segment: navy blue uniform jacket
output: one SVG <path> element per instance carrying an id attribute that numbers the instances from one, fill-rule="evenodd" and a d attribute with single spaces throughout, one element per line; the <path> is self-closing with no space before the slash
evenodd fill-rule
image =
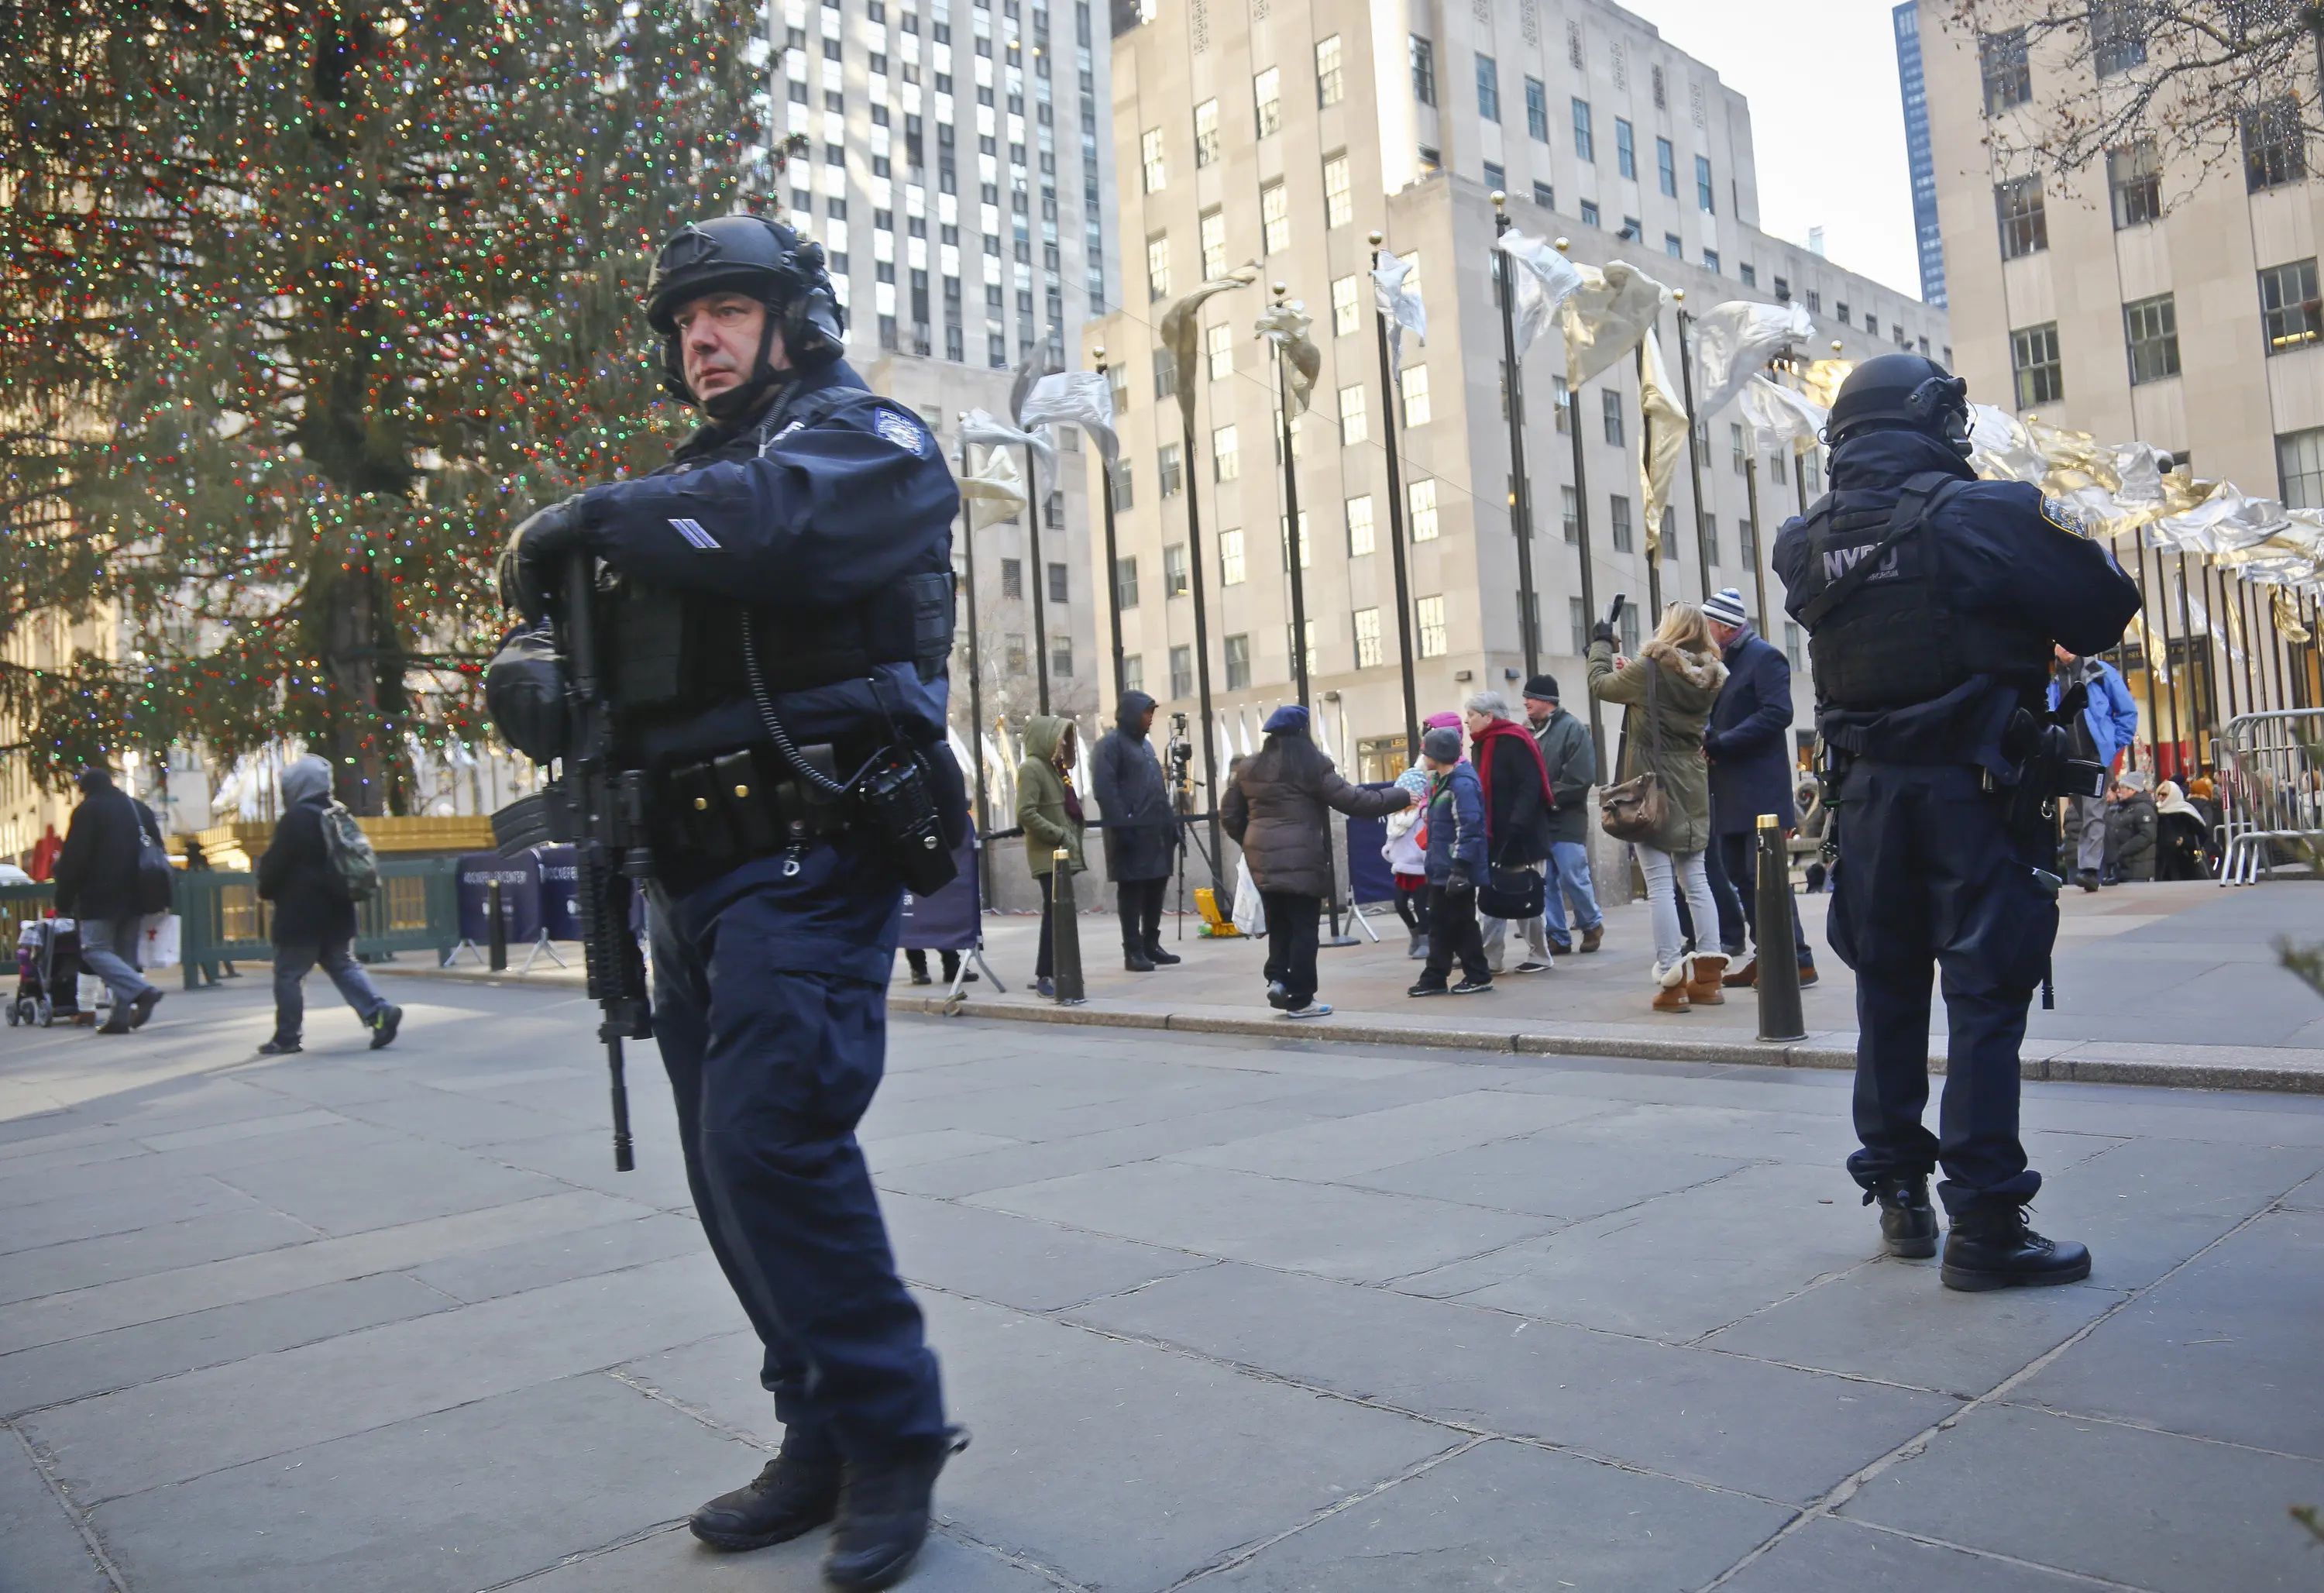
<path id="1" fill-rule="evenodd" d="M 1788 729 L 1794 718 L 1789 664 L 1782 653 L 1747 626 L 1722 652 L 1729 673 L 1712 709 L 1705 736 L 1715 834 L 1752 833 L 1759 813 L 1775 813 L 1786 829 L 1794 827 L 1792 755 Z"/>
<path id="2" fill-rule="evenodd" d="M 2139 590 L 2103 546 L 2045 520 L 2040 490 L 2025 483 L 1978 481 L 1966 461 L 1938 439 L 1917 431 L 1888 431 L 1859 434 L 1832 449 L 1830 482 L 1843 508 L 1892 508 L 1909 477 L 1927 471 L 1944 471 L 1969 484 L 1950 495 L 1931 518 L 1937 568 L 1956 608 L 2007 610 L 2078 655 L 2097 654 L 2116 644 L 2140 605 Z M 1868 759 L 1910 764 L 1978 764 L 2014 780 L 2015 768 L 1999 752 L 2001 736 L 2022 699 L 2017 686 L 1980 674 L 1934 701 L 1877 713 L 1842 713 L 1818 703 L 1820 732 Z M 1796 516 L 1783 526 L 1773 549 L 1772 566 L 1787 588 L 1785 609 L 1796 618 L 1807 599 L 1800 588 L 1808 550 L 1804 522 Z"/>

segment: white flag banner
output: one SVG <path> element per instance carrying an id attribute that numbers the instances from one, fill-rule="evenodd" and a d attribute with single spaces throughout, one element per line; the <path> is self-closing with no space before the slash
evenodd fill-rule
<path id="1" fill-rule="evenodd" d="M 1812 322 L 1803 306 L 1738 301 L 1720 304 L 1692 321 L 1696 413 L 1711 416 L 1736 397 L 1750 376 L 1791 344 L 1805 345 L 1815 335 Z"/>
<path id="2" fill-rule="evenodd" d="M 1569 385 L 1574 389 L 1609 368 L 1640 342 L 1647 330 L 1655 326 L 1670 294 L 1663 284 L 1628 263 L 1618 260 L 1600 269 L 1586 265 L 1574 266 L 1582 282 L 1563 302 Z"/>
<path id="3" fill-rule="evenodd" d="M 1426 313 L 1416 275 L 1417 258 L 1401 258 L 1383 249 L 1372 274 L 1376 310 L 1388 317 L 1391 372 L 1400 377 L 1404 331 L 1411 330 L 1424 347 L 1426 339 Z"/>
<path id="4" fill-rule="evenodd" d="M 1028 505 L 1022 475 L 1011 449 L 988 445 L 978 466 L 959 477 L 959 492 L 970 502 L 970 525 L 972 532 L 1016 517 Z"/>
<path id="5" fill-rule="evenodd" d="M 1046 375 L 1034 384 L 1026 399 L 1020 419 L 1026 430 L 1065 423 L 1078 426 L 1094 443 L 1109 466 L 1119 458 L 1119 440 L 1115 431 L 1112 387 L 1104 375 L 1095 372 L 1069 372 Z"/>
<path id="6" fill-rule="evenodd" d="M 1513 340 L 1517 357 L 1522 360 L 1536 339 L 1557 325 L 1564 302 L 1583 285 L 1582 271 L 1546 241 L 1513 229 L 1500 236 L 1497 245 L 1511 263 L 1515 289 L 1512 303 Z"/>
<path id="7" fill-rule="evenodd" d="M 1047 428 L 1021 429 L 997 419 L 981 408 L 970 410 L 961 421 L 961 437 L 969 445 L 984 447 L 997 453 L 1016 448 L 1030 448 L 1034 453 L 1036 476 L 1035 495 L 1044 496 L 1055 477 L 1056 448 Z M 1021 476 L 1018 478 L 1020 489 L 1023 484 Z"/>
<path id="8" fill-rule="evenodd" d="M 1828 412 L 1800 394 L 1756 373 L 1748 379 L 1742 390 L 1742 407 L 1753 434 L 1755 449 L 1783 446 L 1796 453 L 1817 446 Z"/>
<path id="9" fill-rule="evenodd" d="M 1286 397 L 1293 415 L 1305 412 L 1321 365 L 1321 352 L 1307 334 L 1313 320 L 1305 311 L 1302 301 L 1288 300 L 1274 302 L 1255 322 L 1257 337 L 1269 344 L 1272 351 L 1285 358 Z"/>

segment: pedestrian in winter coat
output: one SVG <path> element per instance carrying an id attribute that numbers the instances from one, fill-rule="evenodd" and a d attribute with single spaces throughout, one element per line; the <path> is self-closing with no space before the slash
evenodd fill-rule
<path id="1" fill-rule="evenodd" d="M 1071 875 L 1086 871 L 1084 855 L 1084 814 L 1071 778 L 1076 734 L 1073 721 L 1056 716 L 1036 715 L 1028 721 L 1023 738 L 1025 755 L 1017 773 L 1017 820 L 1024 831 L 1029 868 L 1041 891 L 1043 905 L 1035 969 L 1037 994 L 1054 996 L 1053 934 L 1054 871 L 1062 862 Z M 1055 854 L 1062 847 L 1068 856 L 1060 861 Z"/>
<path id="2" fill-rule="evenodd" d="M 1092 755 L 1093 793 L 1100 809 L 1108 874 L 1115 883 L 1126 968 L 1143 973 L 1182 959 L 1163 949 L 1158 934 L 1165 889 L 1175 861 L 1177 825 L 1162 768 L 1148 736 L 1156 710 L 1156 700 L 1140 690 L 1129 690 L 1120 698 L 1115 727 L 1101 737 Z"/>
<path id="3" fill-rule="evenodd" d="M 1757 817 L 1774 813 L 1786 837 L 1796 828 L 1792 785 L 1794 769 L 1789 730 L 1794 718 L 1790 666 L 1784 654 L 1759 636 L 1749 624 L 1739 590 L 1729 587 L 1717 593 L 1702 606 L 1711 637 L 1720 646 L 1727 674 L 1712 709 L 1704 737 L 1718 869 L 1712 872 L 1723 949 L 1730 958 L 1742 952 L 1747 930 L 1754 953 L 1752 960 L 1723 977 L 1728 987 L 1754 986 L 1760 947 L 1757 920 L 1756 856 Z M 1803 985 L 1812 985 L 1818 977 L 1801 918 L 1794 913 L 1794 950 Z"/>
<path id="4" fill-rule="evenodd" d="M 113 993 L 113 1012 L 98 1033 L 119 1034 L 143 1024 L 163 995 L 134 967 L 143 916 L 139 890 L 139 861 L 145 839 L 161 840 L 158 821 L 150 808 L 118 789 L 107 770 L 92 766 L 78 778 L 83 799 L 75 809 L 53 868 L 56 913 L 77 920 L 81 959 Z"/>
<path id="5" fill-rule="evenodd" d="M 1602 914 L 1596 901 L 1589 856 L 1590 792 L 1595 780 L 1595 747 L 1588 724 L 1561 707 L 1558 681 L 1545 672 L 1528 679 L 1524 689 L 1524 709 L 1548 774 L 1553 806 L 1550 814 L 1550 882 L 1545 896 L 1545 919 L 1527 922 L 1528 949 L 1543 960 L 1573 949 L 1567 912 L 1582 931 L 1579 949 L 1595 953 L 1603 942 Z"/>
<path id="6" fill-rule="evenodd" d="M 1398 777 L 1397 783 L 1412 794 L 1413 807 L 1387 817 L 1381 857 L 1390 865 L 1396 893 L 1393 905 L 1409 932 L 1408 958 L 1419 961 L 1427 954 L 1427 885 L 1423 825 L 1432 779 L 1423 759 Z"/>
<path id="7" fill-rule="evenodd" d="M 371 1033 L 371 1050 L 383 1049 L 395 1039 L 403 1011 L 382 996 L 351 951 L 358 923 L 353 899 L 332 860 L 325 833 L 326 812 L 332 801 L 330 764 L 311 754 L 284 767 L 280 779 L 284 810 L 255 872 L 259 897 L 271 903 L 270 938 L 274 947 L 275 1031 L 259 1049 L 261 1055 L 290 1054 L 302 1051 L 303 978 L 318 963 Z"/>
<path id="8" fill-rule="evenodd" d="M 1594 629 L 1589 661 L 1591 692 L 1600 699 L 1626 706 L 1618 784 L 1652 768 L 1659 776 L 1669 811 L 1660 830 L 1636 845 L 1647 887 L 1655 948 L 1654 1011 L 1685 1012 L 1692 1004 L 1720 1005 L 1725 958 L 1718 953 L 1687 953 L 1679 922 L 1677 897 L 1683 889 L 1693 922 L 1706 931 L 1718 922 L 1702 858 L 1711 838 L 1708 773 L 1702 748 L 1707 721 L 1727 673 L 1701 609 L 1681 602 L 1666 606 L 1656 631 L 1636 661 L 1616 656 L 1611 626 L 1601 620 Z"/>
<path id="9" fill-rule="evenodd" d="M 2144 789 L 2146 774 L 2135 770 L 2125 774 L 2116 787 L 2105 823 L 2105 880 L 2109 884 L 2152 881 L 2155 877 L 2158 814 L 2154 800 Z"/>
<path id="10" fill-rule="evenodd" d="M 1545 761 L 1529 729 L 1514 722 L 1508 700 L 1496 691 L 1472 694 L 1464 703 L 1464 723 L 1471 736 L 1471 749 L 1486 809 L 1486 829 L 1490 867 L 1542 874 L 1552 849 L 1552 800 Z M 1497 974 L 1502 969 L 1507 921 L 1488 916 L 1481 924 L 1488 963 Z M 1553 966 L 1545 944 L 1538 957 L 1528 951 L 1513 970 L 1521 974 L 1546 971 Z"/>
<path id="11" fill-rule="evenodd" d="M 1412 996 L 1479 993 L 1491 988 L 1491 975 L 1476 912 L 1475 893 L 1488 873 L 1486 806 L 1476 766 L 1462 760 L 1459 733 L 1440 727 L 1424 736 L 1424 761 L 1432 776 L 1425 822 L 1426 832 L 1425 866 L 1429 896 L 1430 949 L 1420 980 L 1407 991 Z M 1447 985 L 1456 959 L 1463 974 L 1458 985 Z"/>
<path id="12" fill-rule="evenodd" d="M 2155 876 L 2158 880 L 2195 880 L 2213 877 L 2209 853 L 2209 835 L 2200 814 L 2173 782 L 2164 781 L 2158 789 L 2157 799 L 2157 862 Z"/>
<path id="13" fill-rule="evenodd" d="M 1264 903 L 1269 943 L 1267 974 L 1269 1003 L 1295 1018 L 1327 1015 L 1331 1007 L 1315 1001 L 1317 926 L 1323 899 L 1334 890 L 1329 810 L 1334 809 L 1351 818 L 1376 818 L 1406 808 L 1412 798 L 1400 785 L 1371 790 L 1349 784 L 1310 738 L 1307 709 L 1286 705 L 1265 721 L 1266 743 L 1240 768 L 1222 801 L 1221 815 L 1226 833 L 1239 844 Z"/>

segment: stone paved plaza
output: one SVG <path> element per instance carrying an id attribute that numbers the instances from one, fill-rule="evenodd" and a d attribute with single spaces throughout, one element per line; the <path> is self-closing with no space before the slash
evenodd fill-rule
<path id="1" fill-rule="evenodd" d="M 2324 1587 L 2324 1557 L 2286 1511 L 2324 1498 L 2324 1099 L 2082 1085 L 2026 1087 L 2042 1227 L 2092 1245 L 2088 1285 L 1990 1297 L 1941 1290 L 1932 1264 L 1880 1260 L 1875 1225 L 1845 1175 L 1847 1079 L 1829 1072 L 1551 1058 L 914 1017 L 895 1027 L 890 1080 L 865 1129 L 904 1270 L 919 1286 L 955 1413 L 976 1435 L 939 1486 L 942 1525 L 911 1587 L 982 1593 L 1052 1588 L 1844 1590 L 2134 1588 L 2202 1593 Z M 41 1592 L 813 1589 L 822 1535 L 751 1556 L 711 1555 L 679 1526 L 693 1504 L 749 1477 L 778 1437 L 742 1320 L 700 1241 L 650 1046 L 633 1067 L 640 1171 L 612 1172 L 591 1011 L 572 990 L 400 980 L 405 1038 L 374 1055 L 318 981 L 303 1057 L 254 1059 L 269 1023 L 261 978 L 171 998 L 133 1040 L 61 1030 L 0 1034 L 0 1589 Z"/>

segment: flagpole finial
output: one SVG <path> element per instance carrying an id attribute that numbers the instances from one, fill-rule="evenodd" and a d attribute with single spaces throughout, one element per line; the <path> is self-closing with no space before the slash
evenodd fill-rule
<path id="1" fill-rule="evenodd" d="M 1281 281 L 1277 281 L 1272 285 L 1272 293 L 1279 301 L 1288 292 L 1287 284 Z"/>
<path id="2" fill-rule="evenodd" d="M 1370 245 L 1377 249 L 1384 243 L 1384 236 L 1379 230 L 1372 230 L 1368 235 L 1368 239 Z"/>
<path id="3" fill-rule="evenodd" d="M 1843 342 L 1839 339 L 1833 339 L 1831 346 L 1833 354 L 1838 355 L 1843 352 Z"/>
<path id="4" fill-rule="evenodd" d="M 1503 190 L 1496 188 L 1489 196 L 1489 201 L 1497 211 L 1504 208 L 1507 201 L 1507 193 Z"/>
<path id="5" fill-rule="evenodd" d="M 1554 239 L 1554 245 L 1560 253 L 1569 252 L 1571 245 L 1571 240 L 1563 236 Z"/>
<path id="6" fill-rule="evenodd" d="M 1102 366 L 1107 356 L 1107 351 L 1104 346 L 1101 344 L 1093 347 L 1092 355 L 1093 361 Z"/>
<path id="7" fill-rule="evenodd" d="M 1684 288 L 1677 288 L 1673 290 L 1673 298 L 1674 301 L 1683 302 L 1686 296 Z"/>

